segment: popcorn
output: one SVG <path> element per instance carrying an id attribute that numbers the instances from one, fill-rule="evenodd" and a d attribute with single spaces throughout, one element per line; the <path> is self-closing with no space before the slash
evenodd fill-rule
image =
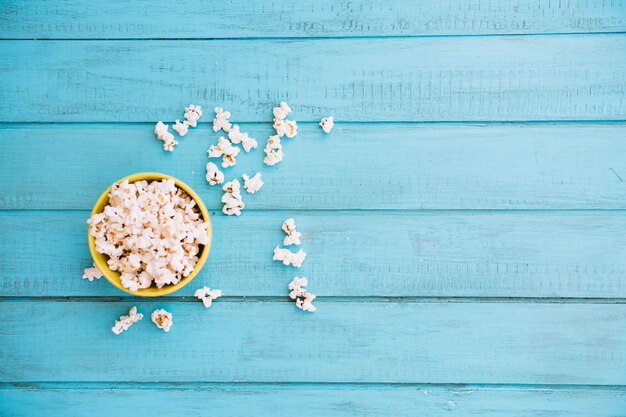
<path id="1" fill-rule="evenodd" d="M 290 120 L 285 120 L 284 134 L 289 138 L 293 138 L 297 135 L 297 131 L 298 127 L 296 121 Z"/>
<path id="2" fill-rule="evenodd" d="M 280 248 L 277 245 L 274 250 L 273 261 L 281 261 L 285 265 L 291 265 L 295 267 L 300 268 L 306 257 L 306 253 L 301 249 L 297 253 L 292 252 L 288 249 Z"/>
<path id="3" fill-rule="evenodd" d="M 308 280 L 304 277 L 295 277 L 288 286 L 289 291 L 290 289 L 289 298 L 296 300 L 296 306 L 301 309 L 305 311 L 312 312 L 316 311 L 316 307 L 311 304 L 316 297 L 303 287 L 308 285 Z"/>
<path id="4" fill-rule="evenodd" d="M 153 311 L 151 315 L 151 320 L 155 323 L 157 327 L 162 329 L 166 332 L 170 332 L 169 331 L 173 323 L 172 314 L 163 309 L 158 309 Z"/>
<path id="5" fill-rule="evenodd" d="M 174 140 L 174 135 L 168 131 L 168 125 L 163 124 L 160 120 L 155 127 L 154 132 L 157 138 L 158 139 L 164 142 L 163 146 L 164 150 L 169 151 L 173 151 L 174 146 L 178 144 L 178 142 Z"/>
<path id="6" fill-rule="evenodd" d="M 214 163 L 210 162 L 206 164 L 206 172 L 207 170 L 206 179 L 211 186 L 218 184 L 222 184 L 224 180 L 224 175 L 218 168 Z"/>
<path id="7" fill-rule="evenodd" d="M 300 245 L 301 243 L 300 239 L 301 233 L 296 230 L 295 222 L 293 218 L 289 218 L 284 222 L 282 226 L 282 230 L 288 235 L 284 237 L 284 246 L 294 245 Z"/>
<path id="8" fill-rule="evenodd" d="M 187 121 L 185 121 L 182 123 L 177 119 L 172 127 L 174 131 L 176 131 L 181 137 L 186 135 L 188 132 L 189 125 Z"/>
<path id="9" fill-rule="evenodd" d="M 83 279 L 87 279 L 91 282 L 95 279 L 99 279 L 102 277 L 102 273 L 96 266 L 94 262 L 93 267 L 87 268 L 84 271 L 84 273 L 82 277 Z"/>
<path id="10" fill-rule="evenodd" d="M 213 145 L 209 148 L 208 153 L 209 158 L 213 158 L 222 157 L 223 161 L 222 163 L 222 167 L 225 168 L 232 166 L 236 164 L 236 157 L 239 153 L 240 149 L 232 144 L 229 140 L 223 137 L 218 137 L 218 145 Z"/>
<path id="11" fill-rule="evenodd" d="M 137 306 L 131 307 L 127 316 L 121 316 L 119 320 L 115 321 L 115 325 L 112 328 L 113 333 L 117 335 L 126 330 L 133 324 L 139 321 L 143 318 L 143 314 L 137 313 Z"/>
<path id="12" fill-rule="evenodd" d="M 167 151 L 172 152 L 174 148 L 175 145 L 179 144 L 179 142 L 175 141 L 172 136 L 172 139 L 170 140 L 165 140 L 164 142 L 163 149 Z"/>
<path id="13" fill-rule="evenodd" d="M 257 148 L 258 144 L 256 140 L 256 139 L 247 136 L 247 133 L 245 137 L 241 139 L 241 143 L 243 147 L 245 152 L 250 152 L 251 149 L 253 149 Z"/>
<path id="14" fill-rule="evenodd" d="M 286 102 L 281 102 L 279 106 L 280 107 L 277 107 L 273 108 L 273 112 L 274 118 L 275 120 L 280 119 L 280 120 L 285 119 L 288 114 L 292 112 L 292 110 L 288 105 Z"/>
<path id="15" fill-rule="evenodd" d="M 273 126 L 277 133 L 278 137 L 287 136 L 288 138 L 292 138 L 296 136 L 298 127 L 296 121 L 291 120 L 275 119 Z"/>
<path id="16" fill-rule="evenodd" d="M 232 126 L 228 119 L 229 119 L 231 115 L 230 112 L 226 111 L 219 107 L 214 108 L 216 115 L 213 121 L 213 129 L 215 133 L 221 129 L 225 132 L 228 133 Z"/>
<path id="17" fill-rule="evenodd" d="M 201 106 L 198 106 L 191 104 L 184 109 L 184 117 L 188 125 L 192 127 L 197 127 L 197 120 L 201 117 L 203 113 L 202 114 Z M 185 136 L 182 133 L 181 136 Z"/>
<path id="18" fill-rule="evenodd" d="M 264 151 L 266 155 L 263 162 L 267 165 L 272 166 L 280 162 L 283 158 L 282 145 L 280 141 L 280 137 L 278 135 L 274 135 L 269 137 Z"/>
<path id="19" fill-rule="evenodd" d="M 253 138 L 249 137 L 248 133 L 240 132 L 239 125 L 235 125 L 228 131 L 228 136 L 230 140 L 233 144 L 239 144 L 241 143 L 246 153 L 251 151 L 250 150 L 257 147 L 257 141 Z"/>
<path id="20" fill-rule="evenodd" d="M 251 179 L 247 174 L 243 173 L 242 177 L 244 181 L 244 187 L 248 193 L 253 194 L 261 188 L 265 184 L 261 179 L 261 173 L 256 173 Z"/>
<path id="21" fill-rule="evenodd" d="M 324 132 L 328 135 L 330 133 L 334 126 L 334 121 L 332 116 L 330 116 L 322 119 L 319 124 Z"/>
<path id="22" fill-rule="evenodd" d="M 132 292 L 155 285 L 160 289 L 165 285 L 177 283 L 192 272 L 198 260 L 201 245 L 206 245 L 209 240 L 207 233 L 208 223 L 201 218 L 195 202 L 190 196 L 176 186 L 173 180 L 139 181 L 132 183 L 125 181 L 113 185 L 109 197 L 109 202 L 102 212 L 95 214 L 88 220 L 89 232 L 95 239 L 96 251 L 109 257 L 107 263 L 110 269 L 120 273 L 120 283 Z"/>
<path id="23" fill-rule="evenodd" d="M 194 296 L 200 299 L 203 303 L 205 308 L 211 307 L 213 300 L 218 298 L 222 296 L 222 290 L 212 290 L 208 287 L 205 286 L 195 291 Z"/>
<path id="24" fill-rule="evenodd" d="M 285 135 L 289 138 L 294 138 L 297 134 L 297 123 L 292 120 L 285 120 L 286 116 L 292 111 L 290 107 L 285 102 L 281 102 L 279 107 L 273 109 L 274 118 L 274 122 L 273 127 L 275 129 L 278 136 L 281 137 Z"/>
<path id="25" fill-rule="evenodd" d="M 233 180 L 224 184 L 223 189 L 225 192 L 221 200 L 224 205 L 222 210 L 224 214 L 230 215 L 234 215 L 239 216 L 241 213 L 241 209 L 245 208 L 245 205 L 242 200 L 242 197 L 240 193 L 240 184 L 237 179 L 233 179 Z"/>

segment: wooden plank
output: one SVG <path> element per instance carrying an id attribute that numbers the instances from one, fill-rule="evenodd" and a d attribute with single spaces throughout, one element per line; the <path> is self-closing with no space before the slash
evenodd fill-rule
<path id="1" fill-rule="evenodd" d="M 545 0 L 516 0 L 505 4 L 465 0 L 456 0 L 438 3 L 422 0 L 417 1 L 399 0 L 386 1 L 378 0 L 353 1 L 341 0 L 308 0 L 295 3 L 277 1 L 237 0 L 227 3 L 200 3 L 191 0 L 142 2 L 138 1 L 109 1 L 95 4 L 86 0 L 58 3 L 42 0 L 27 2 L 6 0 L 0 9 L 0 33 L 3 38 L 76 38 L 83 39 L 106 38 L 178 38 L 294 37 L 439 35 L 458 34 L 517 34 L 626 31 L 626 5 L 623 1 L 600 2 L 556 2 Z"/>
<path id="2" fill-rule="evenodd" d="M 626 304 L 446 303 L 330 302 L 317 300 L 318 311 L 313 314 L 303 312 L 286 300 L 282 302 L 218 302 L 208 311 L 199 302 L 143 301 L 137 303 L 139 312 L 148 314 L 158 307 L 172 312 L 174 323 L 170 334 L 165 334 L 146 318 L 121 336 L 111 333 L 112 322 L 135 302 L 107 302 L 7 301 L 0 303 L 3 325 L 0 329 L 1 381 L 123 381 L 296 382 L 476 383 L 501 384 L 587 384 L 626 385 L 626 336 L 622 330 L 626 324 Z"/>
<path id="3" fill-rule="evenodd" d="M 325 415 L 340 416 L 383 416 L 413 417 L 417 415 L 426 415 L 431 417 L 455 415 L 489 417 L 522 417 L 556 415 L 564 417 L 612 417 L 621 416 L 626 406 L 626 395 L 623 388 L 588 387 L 584 388 L 569 387 L 565 388 L 488 387 L 357 385 L 316 385 L 190 384 L 133 386 L 99 385 L 93 388 L 72 384 L 67 387 L 42 388 L 30 386 L 0 389 L 0 413 L 5 417 L 37 415 L 45 408 L 47 417 L 83 417 L 87 415 L 96 417 L 149 415 L 153 417 L 170 417 L 174 415 L 194 416 L 217 415 L 224 417 L 248 415 L 252 409 L 255 416 L 299 416 L 304 417 Z"/>
<path id="4" fill-rule="evenodd" d="M 330 136 L 326 136 L 316 124 L 301 125 L 298 139 L 284 141 L 285 160 L 273 168 L 263 165 L 263 144 L 272 129 L 269 124 L 245 124 L 244 129 L 259 139 L 260 148 L 248 154 L 239 155 L 237 166 L 224 170 L 228 179 L 245 173 L 262 172 L 265 185 L 262 191 L 252 196 L 246 195 L 247 210 L 266 209 L 551 209 L 626 209 L 626 189 L 622 180 L 626 177 L 626 124 L 498 124 L 476 125 L 416 124 L 337 124 Z M 152 124 L 113 125 L 89 124 L 68 125 L 44 124 L 18 125 L 0 125 L 0 177 L 11 179 L 0 183 L 0 209 L 90 209 L 98 196 L 113 181 L 134 172 L 159 171 L 174 175 L 192 186 L 211 209 L 220 210 L 221 189 L 209 186 L 205 180 L 206 151 L 218 136 L 207 125 L 191 131 L 172 154 L 163 151 L 153 134 Z"/>
<path id="5" fill-rule="evenodd" d="M 429 214 L 386 212 L 257 212 L 244 214 L 241 218 L 212 217 L 215 239 L 209 260 L 193 284 L 179 291 L 175 295 L 191 297 L 195 289 L 203 285 L 221 289 L 228 296 L 285 296 L 287 283 L 296 275 L 310 277 L 312 291 L 321 296 L 481 297 L 589 297 L 626 298 L 626 259 L 621 250 L 626 229 L 622 213 L 458 213 L 433 213 Z M 86 219 L 89 212 L 57 213 L 4 214 L 0 216 L 0 296 L 125 296 L 102 278 L 98 283 L 81 280 L 82 272 L 91 262 L 86 242 Z M 281 223 L 289 216 L 295 216 L 308 257 L 300 270 L 271 261 L 273 247 L 282 243 Z"/>
<path id="6" fill-rule="evenodd" d="M 151 122 L 181 118 L 183 106 L 191 102 L 210 108 L 219 105 L 231 111 L 236 121 L 266 122 L 271 120 L 271 108 L 280 100 L 287 100 L 295 110 L 293 117 L 300 122 L 317 121 L 331 113 L 340 121 L 411 121 L 622 120 L 626 119 L 626 104 L 623 81 L 626 77 L 626 35 L 472 37 L 292 40 L 147 41 L 7 41 L 0 43 L 0 121 L 15 122 L 37 121 L 72 122 L 114 121 Z"/>

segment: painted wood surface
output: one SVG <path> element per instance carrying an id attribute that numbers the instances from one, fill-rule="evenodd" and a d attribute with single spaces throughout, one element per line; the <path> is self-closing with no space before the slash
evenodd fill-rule
<path id="1" fill-rule="evenodd" d="M 622 1 L 574 1 L 518 0 L 506 2 L 466 1 L 455 0 L 442 2 L 398 0 L 386 1 L 307 0 L 294 3 L 279 1 L 239 0 L 226 2 L 171 1 L 161 0 L 148 3 L 137 1 L 121 1 L 93 2 L 82 0 L 62 4 L 43 0 L 25 2 L 5 0 L 0 9 L 0 32 L 3 38 L 71 39 L 168 38 L 216 38 L 390 36 L 444 35 L 567 33 L 624 31 L 626 27 L 626 4 Z"/>
<path id="2" fill-rule="evenodd" d="M 456 303 L 368 302 L 359 301 L 317 302 L 318 310 L 313 315 L 299 310 L 284 296 L 284 302 L 263 302 L 247 300 L 223 301 L 206 310 L 200 301 L 184 302 L 162 300 L 134 302 L 60 301 L 6 301 L 0 304 L 3 325 L 0 330 L 1 381 L 113 381 L 301 382 L 462 383 L 517 384 L 589 384 L 625 385 L 626 381 L 626 335 L 622 330 L 626 324 L 626 304 Z M 146 316 L 156 308 L 164 308 L 174 315 L 172 330 L 167 335 L 146 318 L 116 338 L 111 331 L 115 318 L 126 313 L 135 303 Z"/>
<path id="3" fill-rule="evenodd" d="M 262 124 L 246 124 L 241 127 L 258 139 L 260 148 L 250 154 L 241 153 L 236 166 L 225 170 L 227 178 L 261 171 L 265 182 L 263 192 L 245 196 L 248 210 L 265 209 L 559 209 L 626 209 L 626 188 L 623 181 L 626 176 L 626 124 L 485 124 L 481 125 L 413 124 L 338 124 L 330 136 L 326 136 L 316 124 L 301 124 L 298 139 L 284 141 L 285 161 L 272 168 L 263 165 L 262 147 L 272 130 L 270 122 Z M 216 187 L 210 187 L 205 180 L 206 151 L 220 136 L 205 125 L 188 133 L 173 153 L 166 153 L 153 135 L 153 124 L 26 124 L 5 124 L 0 129 L 0 147 L 4 155 L 0 176 L 12 179 L 0 182 L 0 207 L 6 209 L 90 209 L 98 196 L 113 181 L 135 172 L 158 171 L 173 175 L 192 186 L 211 209 L 220 210 L 221 191 Z"/>
<path id="4" fill-rule="evenodd" d="M 506 2 L 467 0 L 438 2 L 395 0 L 272 2 L 242 1 L 66 2 L 6 0 L 0 3 L 0 250 L 0 416 L 144 415 L 521 416 L 626 417 L 624 210 L 626 165 L 626 1 L 531 0 Z M 166 171 L 192 185 L 211 209 L 217 240 L 205 269 L 188 288 L 160 300 L 138 300 L 114 289 L 103 280 L 90 283 L 79 278 L 88 261 L 84 222 L 96 197 L 109 183 L 125 175 L 146 170 Z M 219 192 L 203 181 L 207 147 L 218 137 L 209 128 L 212 106 L 223 106 L 262 143 L 270 132 L 271 108 L 281 100 L 288 100 L 300 125 L 300 137 L 285 144 L 286 161 L 272 169 L 261 166 L 262 150 L 242 156 L 226 177 L 262 170 L 266 184 L 261 193 L 245 197 L 248 210 L 238 219 L 219 214 Z M 206 112 L 200 127 L 189 134 L 171 155 L 164 153 L 150 131 L 157 120 L 172 122 L 191 101 L 202 105 Z M 280 222 L 295 215 L 309 257 L 300 271 L 271 262 L 271 250 L 281 239 Z M 119 337 L 110 332 L 113 321 L 135 303 L 145 314 L 160 306 L 175 313 L 172 333 L 165 335 L 146 318 Z M 311 316 L 297 310 L 287 298 L 286 284 L 295 274 L 309 276 L 319 310 Z M 191 294 L 201 284 L 223 289 L 226 295 L 207 311 Z M 330 137 L 322 134 L 316 122 L 332 114 L 338 123 Z"/>
<path id="5" fill-rule="evenodd" d="M 383 211 L 368 212 L 281 211 L 277 212 L 248 212 L 235 219 L 220 215 L 212 216 L 215 239 L 210 257 L 198 278 L 174 295 L 191 297 L 195 289 L 204 285 L 221 289 L 228 296 L 261 296 L 284 297 L 287 293 L 287 285 L 293 277 L 303 275 L 310 278 L 316 295 L 324 297 L 481 297 L 626 298 L 626 250 L 621 244 L 626 233 L 626 223 L 622 212 L 534 212 L 514 213 L 510 212 L 434 213 Z M 82 270 L 91 263 L 88 249 L 85 244 L 87 211 L 71 212 L 5 212 L 0 215 L 0 268 L 3 278 L 0 297 L 53 296 L 125 296 L 102 278 L 98 283 L 81 280 Z M 271 261 L 273 247 L 282 243 L 281 225 L 287 216 L 295 216 L 308 257 L 300 270 Z"/>
<path id="6" fill-rule="evenodd" d="M 332 114 L 338 121 L 477 121 L 572 120 L 626 120 L 626 103 L 623 81 L 626 77 L 626 35 L 602 35 L 354 39 L 282 40 L 150 41 L 3 41 L 0 45 L 0 122 L 101 122 L 106 121 L 151 122 L 181 118 L 183 107 L 191 102 L 203 105 L 208 109 L 218 105 L 232 111 L 234 122 L 271 122 L 271 108 L 281 100 L 289 101 L 294 107 L 293 118 L 300 122 L 313 121 Z"/>
<path id="7" fill-rule="evenodd" d="M 543 417 L 548 416 L 577 417 L 623 417 L 626 394 L 622 388 L 586 387 L 582 389 L 574 387 L 549 388 L 460 386 L 448 387 L 433 385 L 391 385 L 317 384 L 313 385 L 273 384 L 269 385 L 249 384 L 194 384 L 183 386 L 176 384 L 116 384 L 112 385 L 92 384 L 67 385 L 43 384 L 28 384 L 24 386 L 0 388 L 0 413 L 5 417 L 21 417 L 25 415 L 37 415 L 44 408 L 48 417 L 84 417 L 85 410 L 91 410 L 89 415 L 94 417 L 125 416 L 133 417 L 137 416 L 137 404 L 141 404 L 141 411 L 152 417 L 169 417 L 173 415 L 202 416 L 218 411 L 222 417 L 249 415 L 253 409 L 255 415 L 312 417 L 322 415 L 345 416 L 389 416 L 414 417 L 417 410 L 431 417 L 455 416 L 506 417 Z"/>

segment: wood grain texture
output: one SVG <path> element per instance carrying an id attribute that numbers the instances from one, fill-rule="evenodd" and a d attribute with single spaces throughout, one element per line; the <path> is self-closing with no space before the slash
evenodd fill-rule
<path id="1" fill-rule="evenodd" d="M 279 1 L 237 0 L 226 3 L 185 0 L 144 2 L 136 1 L 111 1 L 95 3 L 85 0 L 59 3 L 42 0 L 26 2 L 5 0 L 0 8 L 0 33 L 3 38 L 63 38 L 82 39 L 105 38 L 189 38 L 383 36 L 470 34 L 517 34 L 626 31 L 626 4 L 622 1 L 579 1 L 519 0 L 504 2 L 465 1 L 457 0 L 443 2 L 396 0 L 389 1 L 377 0 L 354 1 L 340 0 L 308 0 L 294 3 Z"/>
<path id="2" fill-rule="evenodd" d="M 0 121 L 11 122 L 79 122 L 172 120 L 181 117 L 183 107 L 191 102 L 209 109 L 219 105 L 232 111 L 235 121 L 266 122 L 271 120 L 271 108 L 283 98 L 294 107 L 293 117 L 300 122 L 315 121 L 332 114 L 339 121 L 395 121 L 622 120 L 626 119 L 626 103 L 622 80 L 626 78 L 626 35 L 569 36 L 420 38 L 224 41 L 48 41 L 3 41 L 0 48 Z"/>
<path id="3" fill-rule="evenodd" d="M 135 417 L 140 404 L 142 414 L 156 417 L 218 415 L 222 417 L 237 417 L 248 414 L 254 409 L 254 416 L 290 416 L 311 417 L 323 415 L 334 416 L 386 416 L 413 417 L 417 415 L 436 417 L 459 415 L 474 417 L 541 417 L 550 416 L 573 417 L 622 417 L 626 403 L 626 395 L 623 388 L 576 388 L 472 387 L 420 386 L 316 385 L 192 384 L 149 384 L 145 386 L 100 386 L 81 388 L 64 387 L 42 388 L 35 386 L 0 388 L 0 414 L 5 417 L 37 416 L 45 408 L 47 417 L 83 417 L 87 414 L 93 417 Z"/>
<path id="4" fill-rule="evenodd" d="M 228 296 L 285 296 L 287 283 L 295 276 L 308 276 L 311 282 L 311 291 L 320 296 L 483 297 L 593 297 L 626 298 L 626 251 L 622 243 L 626 228 L 622 213 L 458 213 L 454 213 L 338 212 L 257 212 L 246 213 L 239 218 L 212 216 L 215 238 L 209 260 L 195 281 L 175 295 L 189 297 L 202 285 L 219 288 Z M 83 269 L 92 263 L 86 243 L 86 212 L 64 213 L 0 214 L 0 296 L 125 296 L 104 279 L 94 283 L 81 279 Z M 295 217 L 308 257 L 301 269 L 285 266 L 271 260 L 273 247 L 282 243 L 281 223 L 289 216 Z"/>
<path id="5" fill-rule="evenodd" d="M 331 135 L 326 136 L 316 124 L 302 124 L 298 138 L 284 141 L 285 160 L 271 169 L 262 163 L 264 142 L 272 130 L 270 123 L 241 125 L 260 141 L 259 148 L 248 154 L 241 153 L 235 167 L 224 170 L 228 179 L 247 173 L 261 172 L 266 186 L 254 196 L 245 195 L 246 210 L 267 209 L 486 209 L 626 209 L 626 166 L 623 156 L 626 152 L 626 124 L 562 124 L 548 125 L 526 124 L 451 125 L 429 124 L 337 124 Z M 211 209 L 221 210 L 221 189 L 208 185 L 205 179 L 206 151 L 218 136 L 206 125 L 189 132 L 172 154 L 164 152 L 154 136 L 152 124 L 82 124 L 72 125 L 58 124 L 27 125 L 5 124 L 0 127 L 0 176 L 11 180 L 0 182 L 0 209 L 90 209 L 102 190 L 115 180 L 135 172 L 158 171 L 173 175 L 191 185 Z"/>
<path id="6" fill-rule="evenodd" d="M 626 384 L 626 335 L 622 330 L 626 323 L 626 304 L 442 303 L 328 302 L 316 299 L 318 310 L 314 314 L 301 312 L 285 296 L 285 302 L 218 302 L 206 311 L 200 301 L 185 303 L 162 300 L 137 303 L 139 312 L 148 314 L 158 307 L 172 312 L 174 324 L 168 335 L 145 318 L 119 337 L 111 332 L 113 321 L 136 303 L 98 302 L 17 301 L 0 303 L 3 325 L 0 329 L 1 381 L 105 381 L 310 382 L 359 382 L 531 384 Z"/>

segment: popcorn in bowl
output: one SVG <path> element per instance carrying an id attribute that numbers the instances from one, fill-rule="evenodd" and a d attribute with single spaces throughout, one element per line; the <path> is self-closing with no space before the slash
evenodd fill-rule
<path id="1" fill-rule="evenodd" d="M 162 174 L 145 173 L 132 175 L 117 182 L 99 198 L 89 220 L 89 243 L 94 263 L 112 284 L 125 291 L 135 295 L 152 296 L 167 294 L 183 286 L 191 280 L 201 268 L 208 255 L 211 229 L 206 209 L 196 194 L 184 183 Z"/>

